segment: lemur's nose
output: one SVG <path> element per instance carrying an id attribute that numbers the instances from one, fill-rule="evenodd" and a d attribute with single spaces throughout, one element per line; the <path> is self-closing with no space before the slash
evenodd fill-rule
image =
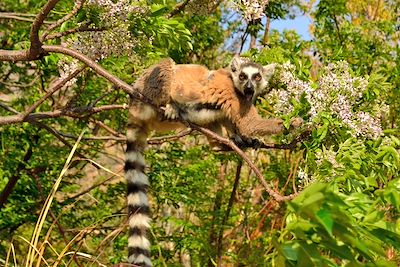
<path id="1" fill-rule="evenodd" d="M 248 81 L 245 86 L 246 89 L 253 89 L 253 84 L 249 81 Z"/>

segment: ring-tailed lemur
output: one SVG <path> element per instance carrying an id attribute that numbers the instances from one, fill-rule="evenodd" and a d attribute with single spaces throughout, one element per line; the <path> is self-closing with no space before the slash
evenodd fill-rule
<path id="1" fill-rule="evenodd" d="M 147 138 L 151 130 L 166 131 L 184 127 L 183 123 L 168 120 L 178 118 L 209 128 L 219 133 L 222 126 L 232 133 L 248 138 L 278 133 L 284 131 L 283 122 L 279 119 L 264 119 L 259 116 L 256 109 L 252 103 L 253 93 L 250 98 L 249 84 L 238 83 L 238 88 L 234 86 L 234 73 L 239 69 L 249 77 L 257 82 L 258 75 L 252 67 L 248 69 L 237 62 L 232 61 L 232 71 L 222 69 L 211 71 L 200 65 L 182 65 L 176 64 L 170 59 L 165 59 L 145 71 L 134 84 L 134 88 L 147 98 L 151 100 L 153 105 L 146 104 L 134 98 L 130 101 L 125 169 L 127 184 L 127 199 L 129 222 L 128 255 L 128 262 L 141 266 L 152 266 L 150 258 L 150 243 L 147 234 L 150 224 L 150 211 L 147 193 L 149 185 L 148 178 L 144 172 L 145 164 L 143 153 L 147 144 Z M 158 114 L 155 107 L 165 109 L 165 115 Z M 295 127 L 301 124 L 301 120 L 295 119 L 291 125 Z M 253 92 L 258 90 L 256 85 Z"/>

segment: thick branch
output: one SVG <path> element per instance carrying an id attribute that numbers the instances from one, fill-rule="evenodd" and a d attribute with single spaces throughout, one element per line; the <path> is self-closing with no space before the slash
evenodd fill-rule
<path id="1" fill-rule="evenodd" d="M 29 51 L 30 51 L 30 55 L 33 59 L 40 58 L 43 54 L 42 44 L 39 37 L 39 30 L 40 28 L 43 24 L 44 20 L 50 12 L 55 6 L 58 2 L 60 0 L 49 0 L 47 3 L 36 17 L 35 20 L 32 25 L 30 35 L 30 39 L 31 45 Z"/>
<path id="2" fill-rule="evenodd" d="M 79 60 L 87 65 L 95 71 L 96 73 L 105 78 L 115 85 L 131 95 L 138 95 L 134 91 L 133 87 L 111 74 L 98 64 L 94 61 L 85 55 L 74 50 L 65 47 L 52 45 L 44 45 L 43 48 L 46 52 L 55 53 L 59 53 L 70 56 Z M 140 98 L 142 97 L 137 96 Z"/>
<path id="3" fill-rule="evenodd" d="M 0 50 L 0 61 L 28 61 L 35 60 L 39 59 L 46 54 L 42 47 L 42 44 L 39 37 L 39 29 L 43 24 L 45 19 L 49 13 L 55 6 L 59 0 L 49 0 L 36 17 L 32 24 L 30 35 L 30 48 L 27 50 L 14 51 L 6 50 Z"/>

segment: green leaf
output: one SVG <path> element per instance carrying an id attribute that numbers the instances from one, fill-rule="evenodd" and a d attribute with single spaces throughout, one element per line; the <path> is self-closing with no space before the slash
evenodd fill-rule
<path id="1" fill-rule="evenodd" d="M 322 208 L 316 213 L 316 217 L 332 238 L 333 221 L 332 217 L 329 211 L 323 208 Z"/>

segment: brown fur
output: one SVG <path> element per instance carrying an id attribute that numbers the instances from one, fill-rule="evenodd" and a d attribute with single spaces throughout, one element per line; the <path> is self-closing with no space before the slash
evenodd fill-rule
<path id="1" fill-rule="evenodd" d="M 211 71 L 204 67 L 199 65 L 175 65 L 171 59 L 165 59 L 158 64 L 151 67 L 139 78 L 135 84 L 135 88 L 147 97 L 152 100 L 155 105 L 159 107 L 164 107 L 168 104 L 176 104 L 181 107 L 187 107 L 189 113 L 197 111 L 190 111 L 191 107 L 205 105 L 214 105 L 221 108 L 217 111 L 222 113 L 223 120 L 217 118 L 214 120 L 211 116 L 206 124 L 196 121 L 190 121 L 205 126 L 211 123 L 218 122 L 239 135 L 248 138 L 256 136 L 261 136 L 279 133 L 284 130 L 282 120 L 278 119 L 264 119 L 259 116 L 254 105 L 236 92 L 229 71 L 222 69 Z M 169 121 L 158 117 L 155 113 L 145 122 L 156 130 L 170 130 L 176 127 L 182 127 L 181 124 Z M 131 109 L 131 113 L 144 112 L 135 105 L 139 104 L 142 108 L 143 105 L 134 100 L 134 104 Z"/>

